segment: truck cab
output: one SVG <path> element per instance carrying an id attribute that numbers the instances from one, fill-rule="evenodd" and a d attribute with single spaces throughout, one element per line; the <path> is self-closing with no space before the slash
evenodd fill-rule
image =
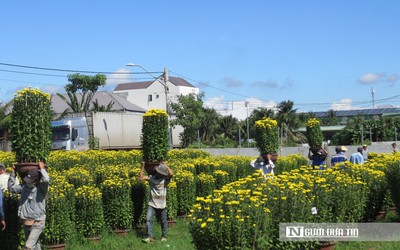
<path id="1" fill-rule="evenodd" d="M 88 141 L 89 136 L 88 129 L 85 117 L 76 117 L 72 118 L 68 118 L 60 120 L 54 121 L 51 123 L 52 131 L 52 150 L 73 150 L 71 149 L 80 150 L 85 150 L 89 148 Z"/>

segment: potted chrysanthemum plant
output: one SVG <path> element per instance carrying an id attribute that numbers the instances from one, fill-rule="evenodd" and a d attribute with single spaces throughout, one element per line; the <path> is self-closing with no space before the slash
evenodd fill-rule
<path id="1" fill-rule="evenodd" d="M 16 170 L 22 178 L 29 169 L 38 168 L 38 162 L 46 162 L 51 150 L 51 120 L 52 116 L 51 109 L 51 101 L 50 94 L 42 92 L 37 88 L 25 88 L 15 94 L 13 101 L 12 118 L 10 129 L 11 140 L 12 144 L 12 151 L 15 152 L 16 162 L 17 160 Z"/>
<path id="2" fill-rule="evenodd" d="M 270 152 L 277 152 L 279 147 L 279 143 L 278 124 L 276 120 L 269 118 L 264 118 L 255 122 L 255 135 L 256 143 L 257 147 L 260 152 L 261 155 L 267 154 Z"/>
<path id="3" fill-rule="evenodd" d="M 321 148 L 323 140 L 323 135 L 322 131 L 320 127 L 320 121 L 315 118 L 311 118 L 307 120 L 306 125 L 306 134 L 311 151 L 312 151 L 315 155 L 317 150 Z"/>
<path id="4" fill-rule="evenodd" d="M 166 159 L 169 148 L 168 116 L 166 111 L 158 109 L 150 109 L 145 113 L 143 117 L 142 136 L 141 140 L 143 155 L 143 160 L 145 163 L 145 168 L 148 173 L 151 174 L 154 172 L 154 167 L 158 165 L 162 161 Z"/>

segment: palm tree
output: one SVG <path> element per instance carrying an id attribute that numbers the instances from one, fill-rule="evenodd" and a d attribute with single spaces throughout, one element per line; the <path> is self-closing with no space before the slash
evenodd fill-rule
<path id="1" fill-rule="evenodd" d="M 300 135 L 294 131 L 299 125 L 299 120 L 296 113 L 296 109 L 293 109 L 294 104 L 292 101 L 288 100 L 289 101 L 284 101 L 278 104 L 278 111 L 277 116 L 278 124 L 280 132 L 281 144 L 282 144 L 284 137 L 288 143 L 288 139 L 291 138 L 291 140 L 295 139 L 297 140 Z"/>
<path id="2" fill-rule="evenodd" d="M 112 111 L 112 108 L 114 104 L 114 101 L 110 101 L 106 106 L 102 105 L 101 106 L 98 102 L 98 99 L 96 99 L 93 103 L 92 101 L 93 107 L 91 110 L 91 111 L 104 112 L 108 112 Z"/>
<path id="3" fill-rule="evenodd" d="M 212 142 L 217 137 L 218 129 L 219 126 L 218 121 L 221 116 L 215 109 L 205 107 L 207 108 L 203 108 L 204 118 L 201 122 L 200 131 L 201 139 L 203 142 L 206 141 Z"/>
<path id="4" fill-rule="evenodd" d="M 253 110 L 249 118 L 249 134 L 247 138 L 254 138 L 255 131 L 254 126 L 255 122 L 264 118 L 270 118 L 275 119 L 275 115 L 274 110 L 266 108 L 259 108 Z"/>
<path id="5" fill-rule="evenodd" d="M 336 111 L 335 111 L 332 109 L 331 109 L 326 112 L 326 118 L 325 116 L 322 120 L 322 124 L 327 126 L 331 126 L 338 125 L 339 123 L 338 119 L 336 115 Z"/>
<path id="6" fill-rule="evenodd" d="M 238 129 L 239 128 L 238 123 L 238 119 L 233 117 L 234 116 L 230 115 L 228 116 L 224 116 L 221 118 L 219 124 L 220 124 L 219 133 L 225 135 L 225 137 L 231 139 L 235 141 L 237 139 Z"/>

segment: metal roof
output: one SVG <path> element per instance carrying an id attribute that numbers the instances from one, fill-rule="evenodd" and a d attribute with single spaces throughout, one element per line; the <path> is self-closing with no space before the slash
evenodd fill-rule
<path id="1" fill-rule="evenodd" d="M 400 108 L 391 107 L 387 107 L 387 108 L 364 109 L 343 110 L 338 110 L 334 111 L 336 115 L 336 117 L 345 117 L 361 115 L 365 116 L 370 115 L 384 115 L 389 113 L 391 114 L 396 113 L 400 114 Z M 322 117 L 326 117 L 328 112 L 326 111 L 323 111 L 319 112 L 313 112 L 316 116 L 317 118 Z"/>
<path id="2" fill-rule="evenodd" d="M 160 80 L 160 78 L 157 78 L 157 80 L 151 81 L 136 82 L 124 83 L 119 84 L 115 87 L 114 91 L 132 90 L 135 89 L 145 89 L 147 88 L 155 82 Z M 170 83 L 176 86 L 193 87 L 193 88 L 196 86 L 194 86 L 184 79 L 183 78 L 175 77 L 169 77 L 169 83 Z"/>
<path id="3" fill-rule="evenodd" d="M 93 108 L 93 102 L 97 100 L 99 105 L 103 106 L 107 106 L 111 102 L 115 102 L 111 109 L 114 111 L 128 111 L 132 112 L 145 113 L 146 110 L 138 106 L 115 94 L 105 91 L 99 91 L 95 93 L 95 94 L 90 105 L 90 109 Z M 52 108 L 55 113 L 60 114 L 66 110 L 70 108 L 66 102 L 61 99 L 58 95 L 52 95 Z M 78 101 L 81 99 L 81 94 L 77 94 Z M 64 95 L 68 100 L 68 97 L 65 93 Z"/>

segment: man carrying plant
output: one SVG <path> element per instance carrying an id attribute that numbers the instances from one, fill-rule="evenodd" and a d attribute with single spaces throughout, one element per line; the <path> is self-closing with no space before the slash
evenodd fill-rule
<path id="1" fill-rule="evenodd" d="M 167 223 L 167 187 L 173 175 L 172 170 L 163 162 L 155 168 L 155 174 L 148 176 L 144 176 L 143 172 L 145 167 L 145 163 L 143 160 L 141 169 L 139 175 L 139 179 L 143 181 L 148 181 L 150 186 L 150 192 L 148 205 L 146 218 L 147 222 L 146 222 L 148 237 L 142 240 L 146 243 L 149 243 L 153 241 L 153 222 L 154 214 L 157 218 L 161 218 L 161 223 L 162 237 L 161 241 L 166 241 L 168 224 Z"/>
<path id="2" fill-rule="evenodd" d="M 275 164 L 277 160 L 278 156 L 277 152 L 273 151 L 264 154 L 259 157 L 251 162 L 250 165 L 254 168 L 258 170 L 262 170 L 263 181 L 265 181 L 268 176 L 271 177 L 275 174 L 274 173 Z"/>
<path id="3" fill-rule="evenodd" d="M 8 181 L 8 188 L 10 192 L 21 194 L 20 202 L 18 212 L 19 219 L 24 226 L 25 238 L 26 242 L 25 249 L 40 250 L 41 248 L 39 241 L 39 238 L 45 226 L 45 220 L 46 216 L 45 203 L 46 196 L 49 188 L 49 177 L 45 169 L 45 165 L 43 162 L 39 162 L 39 169 L 31 169 L 23 179 L 23 184 L 16 185 L 15 165 Z"/>

